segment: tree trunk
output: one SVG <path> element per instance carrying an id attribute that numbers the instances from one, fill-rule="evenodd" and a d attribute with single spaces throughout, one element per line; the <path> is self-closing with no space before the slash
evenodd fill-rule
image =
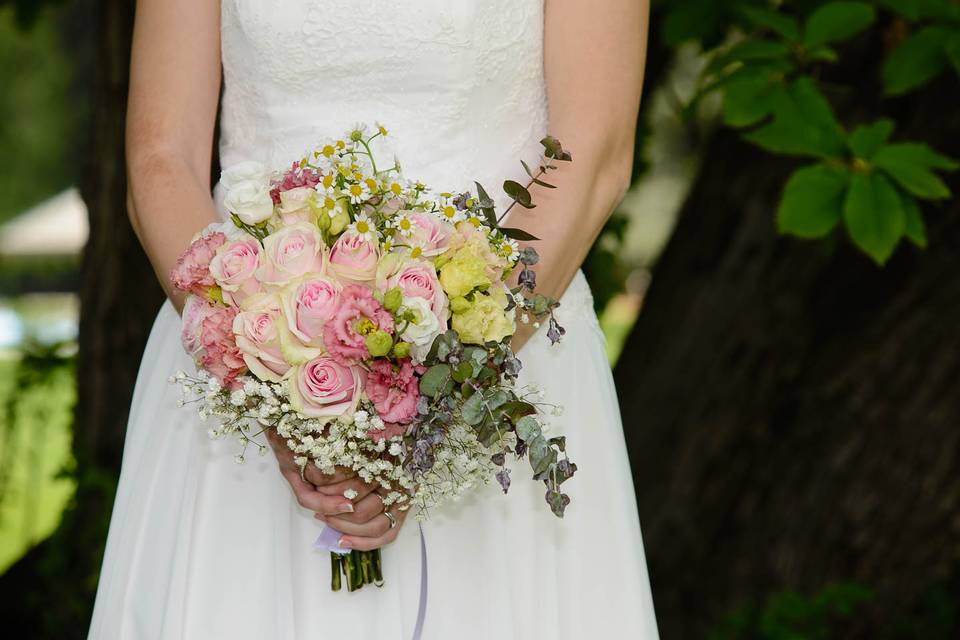
<path id="1" fill-rule="evenodd" d="M 747 603 L 762 604 L 768 594 L 788 589 L 812 595 L 830 583 L 853 582 L 873 590 L 872 599 L 832 638 L 959 637 L 956 602 L 960 601 L 960 350 L 955 335 L 960 322 L 960 202 L 926 208 L 930 248 L 901 247 L 886 268 L 877 268 L 842 237 L 812 243 L 776 236 L 774 211 L 787 176 L 797 164 L 743 143 L 734 132 L 722 131 L 708 144 L 702 171 L 682 212 L 678 226 L 657 267 L 642 313 L 615 370 L 659 622 L 663 638 L 705 638 L 724 615 Z M 946 77 L 923 92 L 886 105 L 895 111 L 904 138 L 924 139 L 951 156 L 960 157 L 957 78 Z M 843 70 L 873 79 L 876 67 Z M 847 104 L 873 104 L 861 94 Z M 866 114 L 844 114 L 856 122 Z"/>
<path id="2" fill-rule="evenodd" d="M 128 411 L 143 347 L 163 294 L 129 224 L 126 212 L 126 183 L 124 153 L 124 126 L 134 2 L 121 0 L 103 0 L 98 3 L 97 61 L 88 163 L 81 191 L 89 210 L 90 232 L 82 263 L 80 337 L 78 360 L 78 395 L 73 432 L 73 453 L 76 461 L 77 492 L 56 532 L 7 571 L 1 581 L 4 628 L 15 637 L 48 638 L 85 638 L 120 464 Z"/>

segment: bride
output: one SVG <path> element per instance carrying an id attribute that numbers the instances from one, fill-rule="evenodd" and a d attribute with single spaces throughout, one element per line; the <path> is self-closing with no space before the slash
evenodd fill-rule
<path id="1" fill-rule="evenodd" d="M 537 210 L 515 214 L 518 223 L 539 238 L 538 290 L 562 299 L 558 315 L 568 332 L 563 342 L 552 348 L 542 332 L 514 338 L 524 364 L 521 381 L 540 385 L 546 398 L 566 410 L 551 428 L 566 435 L 581 471 L 568 485 L 573 502 L 562 521 L 551 516 L 536 482 L 518 483 L 507 497 L 491 486 L 453 508 L 433 513 L 423 526 L 429 567 L 424 639 L 653 639 L 658 636 L 617 402 L 589 290 L 578 266 L 629 183 L 645 45 L 648 0 L 138 0 L 134 33 L 127 133 L 130 218 L 170 298 L 160 310 L 145 350 L 131 408 L 122 468 L 90 633 L 94 639 L 405 639 L 413 637 L 420 599 L 421 553 L 417 526 L 384 516 L 382 502 L 353 476 L 299 475 L 282 442 L 271 456 L 234 464 L 234 442 L 210 440 L 192 410 L 177 408 L 178 391 L 166 378 L 193 365 L 180 346 L 178 312 L 184 300 L 170 289 L 167 275 L 193 234 L 222 215 L 222 190 L 210 185 L 211 148 L 219 108 L 221 166 L 254 159 L 280 169 L 315 143 L 361 122 L 383 122 L 406 174 L 429 185 L 471 188 L 475 179 L 491 191 L 505 179 L 523 179 L 518 160 L 536 163 L 544 134 L 556 135 L 575 158 L 552 174 L 557 190 L 534 187 Z M 329 555 L 310 547 L 325 521 L 345 533 L 342 545 L 357 549 L 383 547 L 384 587 L 331 593 Z M 347 501 L 343 490 L 353 487 L 358 496 Z"/>

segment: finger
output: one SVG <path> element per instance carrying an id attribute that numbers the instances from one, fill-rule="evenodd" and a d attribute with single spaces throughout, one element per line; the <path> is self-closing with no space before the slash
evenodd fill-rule
<path id="1" fill-rule="evenodd" d="M 322 486 L 336 484 L 357 476 L 355 471 L 348 469 L 337 467 L 333 474 L 323 474 L 314 464 L 308 464 L 305 470 L 305 478 L 315 486 Z"/>
<path id="2" fill-rule="evenodd" d="M 327 495 L 343 495 L 349 491 L 353 491 L 357 494 L 351 499 L 355 504 L 375 490 L 378 485 L 373 483 L 365 483 L 358 477 L 356 477 L 333 484 L 316 486 L 318 491 Z"/>
<path id="3" fill-rule="evenodd" d="M 346 535 L 362 538 L 373 538 L 378 537 L 386 533 L 390 528 L 390 520 L 381 512 L 371 519 L 363 523 L 359 523 L 351 521 L 342 516 L 335 516 L 327 517 L 323 519 L 325 523 Z"/>
<path id="4" fill-rule="evenodd" d="M 361 500 L 354 502 L 355 511 L 352 513 L 337 515 L 336 522 L 345 521 L 356 524 L 363 524 L 372 520 L 384 512 L 384 508 L 383 501 L 377 494 L 373 493 Z M 335 526 L 334 518 L 329 518 L 331 526 Z"/>
<path id="5" fill-rule="evenodd" d="M 397 522 L 397 526 L 391 529 L 389 527 L 389 523 L 386 531 L 379 535 L 370 537 L 366 536 L 359 536 L 350 532 L 344 531 L 344 535 L 339 542 L 339 546 L 343 548 L 364 551 L 375 550 L 393 542 L 396 538 L 402 526 L 406 516 L 406 511 L 396 513 Z M 382 518 L 377 518 L 373 521 L 387 520 L 386 515 Z"/>
<path id="6" fill-rule="evenodd" d="M 286 470 L 281 472 L 289 483 L 300 506 L 325 516 L 347 513 L 352 513 L 354 509 L 353 503 L 342 496 L 328 496 L 319 492 L 311 485 L 301 480 L 297 471 Z"/>

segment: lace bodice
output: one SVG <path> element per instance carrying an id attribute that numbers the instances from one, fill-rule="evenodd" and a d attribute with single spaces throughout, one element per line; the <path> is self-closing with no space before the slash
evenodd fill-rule
<path id="1" fill-rule="evenodd" d="M 543 0 L 222 0 L 221 46 L 225 88 L 222 100 L 220 153 L 222 166 L 253 158 L 280 169 L 322 139 L 338 136 L 357 122 L 382 122 L 390 131 L 385 152 L 399 156 L 405 174 L 439 190 L 468 189 L 476 179 L 497 194 L 504 179 L 524 176 L 518 160 L 537 161 L 540 140 L 546 131 L 546 104 L 542 64 Z"/>

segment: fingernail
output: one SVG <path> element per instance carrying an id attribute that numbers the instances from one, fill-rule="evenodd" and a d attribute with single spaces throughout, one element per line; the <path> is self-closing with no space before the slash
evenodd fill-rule
<path id="1" fill-rule="evenodd" d="M 351 548 L 349 542 L 344 538 L 346 537 L 342 537 L 338 542 L 338 547 L 345 549 L 347 549 Z"/>
<path id="2" fill-rule="evenodd" d="M 339 512 L 344 513 L 350 513 L 354 512 L 354 508 L 353 504 L 348 502 L 348 503 L 343 504 L 339 507 L 341 511 Z"/>

